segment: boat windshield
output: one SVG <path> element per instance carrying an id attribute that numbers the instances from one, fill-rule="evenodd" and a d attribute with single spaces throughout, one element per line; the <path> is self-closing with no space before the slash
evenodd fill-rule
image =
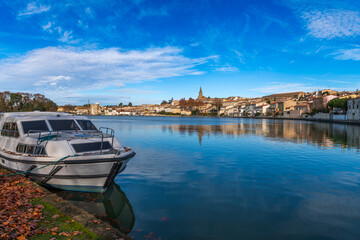
<path id="1" fill-rule="evenodd" d="M 107 141 L 103 141 L 105 142 L 94 142 L 88 143 L 72 144 L 72 145 L 74 149 L 77 153 L 90 152 L 94 151 L 107 150 L 112 148 L 111 144 Z"/>
<path id="2" fill-rule="evenodd" d="M 62 131 L 75 130 L 79 130 L 79 128 L 75 121 L 73 120 L 49 120 L 49 122 L 54 132 L 55 131 Z"/>
<path id="3" fill-rule="evenodd" d="M 46 120 L 39 120 L 37 121 L 23 121 L 21 122 L 23 130 L 24 133 L 28 133 L 30 130 L 34 132 L 45 132 L 49 131 L 49 129 L 45 121 Z"/>
<path id="4" fill-rule="evenodd" d="M 77 120 L 77 121 L 82 129 L 85 130 L 97 130 L 97 129 L 90 120 Z"/>

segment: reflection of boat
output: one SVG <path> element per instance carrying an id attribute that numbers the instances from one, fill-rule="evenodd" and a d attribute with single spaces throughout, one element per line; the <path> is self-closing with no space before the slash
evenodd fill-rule
<path id="1" fill-rule="evenodd" d="M 78 207 L 83 209 L 93 215 L 110 223 L 113 227 L 118 228 L 121 232 L 126 233 L 130 233 L 134 225 L 135 221 L 135 217 L 133 209 L 130 203 L 125 194 L 118 185 L 113 182 L 107 189 L 104 193 L 93 193 L 75 192 L 61 191 L 55 192 L 64 199 L 68 201 Z"/>

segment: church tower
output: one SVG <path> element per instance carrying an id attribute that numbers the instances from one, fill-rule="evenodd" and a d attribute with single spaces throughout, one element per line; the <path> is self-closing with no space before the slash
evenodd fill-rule
<path id="1" fill-rule="evenodd" d="M 198 99 L 203 98 L 204 98 L 201 86 L 200 89 Z"/>

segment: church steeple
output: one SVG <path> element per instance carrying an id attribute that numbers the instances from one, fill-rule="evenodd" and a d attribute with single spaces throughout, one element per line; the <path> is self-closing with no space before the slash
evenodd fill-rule
<path id="1" fill-rule="evenodd" d="M 203 94 L 201 86 L 200 89 L 198 98 L 203 98 L 204 97 Z"/>

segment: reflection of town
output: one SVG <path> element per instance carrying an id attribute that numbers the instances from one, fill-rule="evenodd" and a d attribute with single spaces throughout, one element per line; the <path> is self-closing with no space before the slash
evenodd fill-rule
<path id="1" fill-rule="evenodd" d="M 346 125 L 326 123 L 316 123 L 304 122 L 284 121 L 258 120 L 260 121 L 223 125 L 162 125 L 163 131 L 179 132 L 182 134 L 186 134 L 190 135 L 197 134 L 199 139 L 200 145 L 204 136 L 219 135 L 229 135 L 233 136 L 252 135 L 258 135 L 279 141 L 280 140 L 302 143 L 302 142 L 315 144 L 320 146 L 329 147 L 341 147 L 360 148 L 359 138 L 360 134 L 360 127 L 353 125 Z"/>
<path id="2" fill-rule="evenodd" d="M 56 193 L 60 196 L 76 206 L 83 209 L 93 215 L 108 222 L 114 227 L 119 229 L 122 232 L 127 234 L 127 233 L 131 232 L 135 222 L 135 216 L 131 205 L 124 192 L 120 188 L 116 183 L 112 183 L 107 190 L 103 194 L 97 193 L 74 192 L 64 191 L 57 191 Z"/>

